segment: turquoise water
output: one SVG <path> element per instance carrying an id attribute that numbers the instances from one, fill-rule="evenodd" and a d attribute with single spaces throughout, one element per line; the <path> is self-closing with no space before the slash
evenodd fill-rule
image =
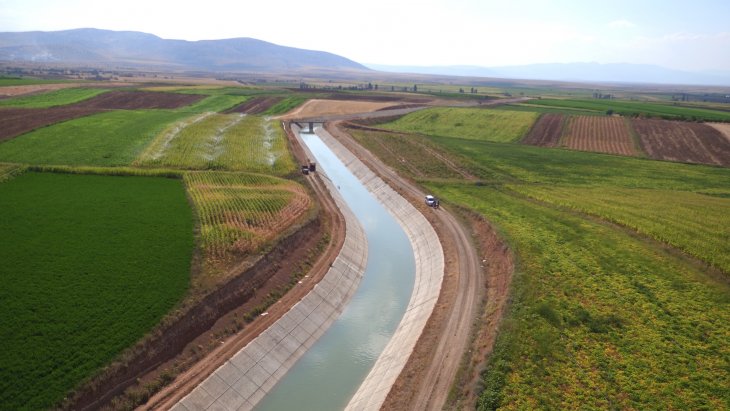
<path id="1" fill-rule="evenodd" d="M 316 158 L 318 170 L 323 170 L 339 190 L 344 199 L 364 228 L 368 242 L 368 259 L 365 273 L 359 287 L 341 315 L 323 335 L 259 404 L 256 410 L 311 410 L 322 411 L 343 409 L 357 390 L 391 337 L 404 314 L 414 286 L 415 264 L 412 249 L 407 237 L 398 223 L 321 140 L 315 134 L 302 134 L 303 139 Z"/>

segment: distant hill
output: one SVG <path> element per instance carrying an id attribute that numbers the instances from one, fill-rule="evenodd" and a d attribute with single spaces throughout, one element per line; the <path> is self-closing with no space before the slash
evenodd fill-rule
<path id="1" fill-rule="evenodd" d="M 70 30 L 49 32 L 0 32 L 0 61 L 11 62 L 28 62 L 97 64 L 142 67 L 159 67 L 189 70 L 222 71 L 283 72 L 303 70 L 370 70 L 359 63 L 331 53 L 286 47 L 251 38 L 192 41 L 163 39 L 154 35 L 140 32 L 91 29 Z"/>
<path id="2" fill-rule="evenodd" d="M 645 83 L 656 84 L 709 85 L 730 86 L 730 73 L 714 72 L 691 72 L 669 69 L 660 66 L 635 64 L 566 63 L 568 64 L 537 64 L 517 66 L 488 67 L 468 66 L 400 66 L 368 65 L 372 69 L 391 72 L 428 74 L 433 75 L 440 75 L 538 80 L 545 80 L 579 82 Z"/>

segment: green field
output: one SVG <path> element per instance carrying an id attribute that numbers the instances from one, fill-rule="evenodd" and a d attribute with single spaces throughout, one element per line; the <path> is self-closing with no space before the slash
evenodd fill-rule
<path id="1" fill-rule="evenodd" d="M 302 217 L 309 209 L 311 202 L 305 189 L 295 182 L 271 176 L 259 174 L 214 172 L 186 172 L 184 179 L 188 193 L 194 204 L 200 227 L 200 247 L 204 257 L 202 275 L 194 279 L 193 287 L 197 289 L 209 289 L 223 280 L 229 267 L 247 255 L 260 251 L 261 247 L 274 239 L 284 229 Z"/>
<path id="2" fill-rule="evenodd" d="M 278 123 L 259 116 L 236 114 L 203 114 L 173 124 L 158 135 L 155 139 L 140 155 L 135 164 L 143 166 L 158 167 L 175 167 L 191 169 L 216 169 L 255 172 L 279 175 L 289 174 L 296 169 L 293 159 L 289 153 L 286 138 Z"/>
<path id="3" fill-rule="evenodd" d="M 664 409 L 723 409 L 730 400 L 726 387 L 730 382 L 728 374 L 727 337 L 730 332 L 730 289 L 726 282 L 714 280 L 695 267 L 651 244 L 601 223 L 526 200 L 500 190 L 485 187 L 434 184 L 428 186 L 448 201 L 467 206 L 481 213 L 503 231 L 516 251 L 519 264 L 513 282 L 511 304 L 484 380 L 485 390 L 480 399 L 480 409 L 644 409 L 657 407 Z"/>
<path id="4" fill-rule="evenodd" d="M 273 116 L 286 113 L 301 105 L 308 100 L 308 97 L 296 96 L 291 97 L 287 97 L 277 103 L 273 105 L 262 114 Z"/>
<path id="5" fill-rule="evenodd" d="M 0 143 L 0 161 L 30 164 L 88 165 L 111 166 L 129 165 L 167 124 L 182 118 L 188 114 L 180 112 L 163 110 L 135 111 L 120 110 L 93 115 L 57 124 L 36 130 L 13 139 Z"/>
<path id="6" fill-rule="evenodd" d="M 21 86 L 25 85 L 48 84 L 65 83 L 70 82 L 69 80 L 49 79 L 42 79 L 22 77 L 0 77 L 0 87 L 7 86 Z"/>
<path id="7" fill-rule="evenodd" d="M 612 109 L 614 113 L 626 116 L 655 117 L 670 119 L 697 121 L 730 121 L 730 112 L 699 108 L 682 107 L 671 104 L 618 100 L 599 100 L 547 99 L 525 101 L 525 105 L 533 105 L 537 107 L 562 108 L 589 110 L 605 113 Z"/>
<path id="8" fill-rule="evenodd" d="M 2 409 L 47 409 L 62 399 L 70 389 L 108 363 L 152 328 L 183 296 L 188 286 L 193 245 L 193 218 L 181 180 L 159 178 L 95 176 L 28 172 L 0 185 L 0 229 L 4 240 L 0 249 L 0 275 L 3 285 L 0 289 L 0 365 L 0 402 Z"/>
<path id="9" fill-rule="evenodd" d="M 479 409 L 723 409 L 730 405 L 727 338 L 730 333 L 730 289 L 725 274 L 709 274 L 708 264 L 720 269 L 726 265 L 730 177 L 729 169 L 453 138 L 358 131 L 354 137 L 399 170 L 443 199 L 442 205 L 456 204 L 477 211 L 495 225 L 512 247 L 517 263 L 508 310 L 484 377 Z"/>
<path id="10" fill-rule="evenodd" d="M 684 191 L 628 188 L 553 186 L 534 186 L 517 186 L 517 190 L 539 200 L 589 213 L 634 229 L 641 233 L 676 247 L 730 274 L 730 199 L 698 193 Z M 730 194 L 730 187 L 725 194 Z"/>
<path id="11" fill-rule="evenodd" d="M 218 95 L 212 95 L 192 105 L 184 107 L 178 110 L 189 112 L 197 112 L 201 113 L 208 112 L 221 112 L 230 109 L 239 105 L 246 101 L 250 97 L 243 95 L 233 95 L 222 94 Z"/>
<path id="12" fill-rule="evenodd" d="M 107 91 L 109 89 L 87 88 L 66 88 L 40 94 L 36 94 L 28 96 L 23 96 L 0 100 L 0 107 L 37 108 L 45 108 L 66 105 L 74 103 L 91 98 Z"/>
<path id="13" fill-rule="evenodd" d="M 394 131 L 420 133 L 438 136 L 453 137 L 476 140 L 483 140 L 499 142 L 511 142 L 520 139 L 529 129 L 538 117 L 536 113 L 472 108 L 431 108 L 424 110 L 417 111 L 390 123 L 380 126 Z"/>

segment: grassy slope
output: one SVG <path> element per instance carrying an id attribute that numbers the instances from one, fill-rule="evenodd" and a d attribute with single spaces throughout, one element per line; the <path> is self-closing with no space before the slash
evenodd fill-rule
<path id="1" fill-rule="evenodd" d="M 187 115 L 186 113 L 162 110 L 149 111 L 113 111 L 72 120 L 36 130 L 0 144 L 0 161 L 33 164 L 97 165 L 108 166 L 129 165 L 165 125 Z"/>
<path id="2" fill-rule="evenodd" d="M 397 131 L 423 133 L 448 137 L 458 137 L 467 139 L 506 142 L 516 141 L 526 133 L 537 118 L 537 114 L 528 112 L 521 112 L 501 110 L 493 110 L 473 108 L 431 108 L 414 112 L 382 127 Z"/>
<path id="3" fill-rule="evenodd" d="M 183 296 L 188 284 L 193 243 L 193 219 L 181 181 L 160 178 L 85 176 L 61 174 L 27 173 L 0 185 L 0 230 L 5 240 L 0 248 L 0 277 L 3 283 L 0 293 L 3 309 L 0 314 L 0 403 L 4 409 L 46 409 L 61 399 L 66 392 L 133 343 L 155 324 Z"/>
<path id="4" fill-rule="evenodd" d="M 105 89 L 87 88 L 68 88 L 66 89 L 61 89 L 45 93 L 0 100 L 0 106 L 16 107 L 21 108 L 45 108 L 66 105 L 74 103 L 91 98 L 109 90 Z"/>
<path id="5" fill-rule="evenodd" d="M 530 199 L 519 192 L 545 195 L 558 205 L 560 196 L 566 196 L 575 208 L 590 211 L 593 204 L 624 198 L 611 212 L 629 218 L 623 223 L 664 241 L 684 241 L 682 227 L 709 234 L 708 244 L 724 244 L 730 187 L 730 170 L 597 154 L 450 138 L 411 136 L 397 139 L 385 133 L 355 133 L 359 140 L 389 156 L 387 147 L 409 153 L 408 139 L 441 147 L 439 152 L 480 179 L 481 187 L 444 174 L 438 160 L 424 151 L 413 167 L 400 167 L 400 171 L 411 175 L 447 201 L 473 208 L 495 223 L 508 238 L 520 262 L 513 287 L 513 302 L 502 329 L 486 377 L 481 403 L 485 410 L 501 405 L 508 409 L 531 408 L 557 409 L 572 408 L 721 408 L 730 405 L 730 397 L 724 387 L 730 384 L 726 338 L 730 333 L 730 289 L 727 282 L 706 274 L 700 266 L 667 252 L 655 243 L 594 218 Z M 674 195 L 688 209 L 655 206 L 655 201 Z M 643 230 L 654 221 L 680 219 L 662 232 Z M 398 156 L 390 156 L 390 162 L 398 163 Z"/>

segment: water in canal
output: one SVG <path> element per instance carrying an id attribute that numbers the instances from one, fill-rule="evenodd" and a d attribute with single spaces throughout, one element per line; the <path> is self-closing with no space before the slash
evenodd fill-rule
<path id="1" fill-rule="evenodd" d="M 413 289 L 415 270 L 413 251 L 407 237 L 398 223 L 322 141 L 315 134 L 302 134 L 303 139 L 315 157 L 318 170 L 323 170 L 339 190 L 343 198 L 363 226 L 368 242 L 368 260 L 364 276 L 350 303 L 346 306 L 342 314 L 323 335 L 259 404 L 255 410 L 313 410 L 322 411 L 343 409 L 357 390 L 393 334 L 405 311 Z"/>

